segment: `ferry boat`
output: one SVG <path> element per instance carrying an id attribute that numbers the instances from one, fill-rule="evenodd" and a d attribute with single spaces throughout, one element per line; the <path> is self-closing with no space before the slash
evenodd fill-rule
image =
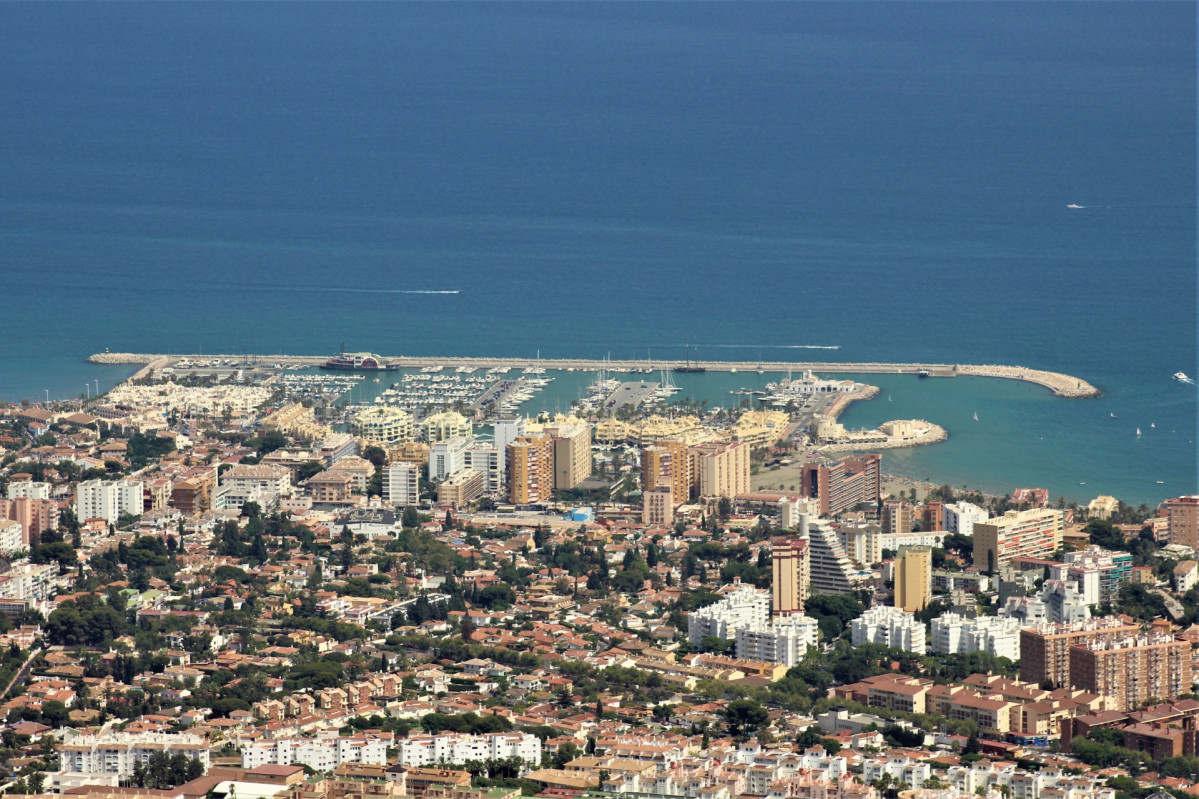
<path id="1" fill-rule="evenodd" d="M 324 369 L 346 371 L 395 371 L 399 369 L 397 365 L 384 362 L 380 356 L 368 352 L 356 353 L 343 352 L 321 364 L 320 368 Z"/>

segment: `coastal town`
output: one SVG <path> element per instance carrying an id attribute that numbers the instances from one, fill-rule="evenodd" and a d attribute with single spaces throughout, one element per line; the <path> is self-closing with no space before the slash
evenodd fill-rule
<path id="1" fill-rule="evenodd" d="M 523 416 L 520 402 L 551 379 L 544 363 L 394 363 L 369 353 L 344 353 L 324 364 L 253 363 L 222 357 L 98 361 L 148 364 L 126 383 L 78 400 L 0 404 L 0 677 L 4 686 L 0 793 L 118 799 L 515 799 L 619 799 L 1130 799 L 1199 796 L 1199 496 L 1164 497 L 1154 507 L 1104 495 L 1079 504 L 1032 485 L 1002 496 L 888 478 L 887 449 L 935 443 L 947 431 L 923 419 L 894 419 L 873 430 L 847 430 L 836 418 L 848 403 L 875 395 L 872 385 L 799 371 L 718 409 L 688 400 L 670 374 L 708 368 L 695 363 L 550 365 L 554 369 L 597 368 L 591 392 L 557 412 Z M 1035 381 L 1064 398 L 1091 396 L 1095 388 L 1069 377 L 1007 367 L 952 367 L 955 373 Z M 919 365 L 914 377 L 952 377 Z M 379 384 L 368 400 L 354 388 Z"/>

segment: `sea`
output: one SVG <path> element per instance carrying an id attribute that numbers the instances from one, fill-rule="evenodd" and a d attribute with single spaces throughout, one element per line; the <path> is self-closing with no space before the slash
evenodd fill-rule
<path id="1" fill-rule="evenodd" d="M 757 360 L 913 361 L 1016 364 L 1077 375 L 1104 391 L 1101 399 L 1062 400 L 1035 386 L 999 380 L 872 376 L 881 393 L 842 416 L 850 427 L 915 416 L 947 427 L 948 442 L 884 454 L 886 469 L 910 477 L 997 491 L 1033 485 L 1082 503 L 1101 493 L 1151 504 L 1197 487 L 1196 387 L 1170 377 L 1198 373 L 1196 258 L 1196 5 L 1190 2 L 844 2 L 106 2 L 0 4 L 0 292 L 0 398 L 11 401 L 82 396 L 113 386 L 133 369 L 85 364 L 98 351 L 333 354 L 342 346 L 386 354 L 745 359 L 746 374 L 679 375 L 677 383 L 717 404 L 757 379 Z M 564 376 L 541 401 L 551 411 L 577 391 Z"/>

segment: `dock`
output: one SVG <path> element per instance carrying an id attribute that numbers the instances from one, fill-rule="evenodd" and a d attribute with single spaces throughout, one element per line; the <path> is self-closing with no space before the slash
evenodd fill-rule
<path id="1" fill-rule="evenodd" d="M 474 357 L 382 356 L 387 361 L 405 369 L 419 369 L 429 367 L 488 369 L 492 368 L 509 369 L 543 368 L 548 370 L 615 371 L 673 370 L 688 367 L 701 367 L 707 371 L 732 372 L 758 370 L 774 373 L 798 372 L 807 370 L 827 374 L 910 374 L 927 373 L 928 378 L 981 377 L 1020 380 L 1045 387 L 1057 396 L 1071 398 L 1101 397 L 1103 392 L 1083 379 L 1065 374 L 1012 365 L 947 364 L 937 363 L 825 362 L 764 361 L 758 364 L 741 361 L 626 360 Z M 210 359 L 233 360 L 250 366 L 289 369 L 318 367 L 330 356 L 262 355 L 173 355 L 106 352 L 90 356 L 86 361 L 98 364 L 146 364 L 148 369 L 157 370 L 184 360 Z"/>

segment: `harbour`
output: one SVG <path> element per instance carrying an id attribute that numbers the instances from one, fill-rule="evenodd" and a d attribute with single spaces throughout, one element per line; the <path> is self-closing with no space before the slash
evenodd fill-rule
<path id="1" fill-rule="evenodd" d="M 652 374 L 662 370 L 685 373 L 700 368 L 706 371 L 735 373 L 753 368 L 760 372 L 781 373 L 810 371 L 833 374 L 899 374 L 933 378 L 982 377 L 1016 380 L 1042 386 L 1057 396 L 1069 398 L 1092 398 L 1102 396 L 1102 391 L 1083 379 L 1065 374 L 1013 365 L 947 364 L 939 363 L 823 362 L 761 361 L 754 363 L 736 361 L 568 359 L 479 357 L 381 356 L 387 363 L 402 369 L 432 370 L 436 369 L 471 370 L 522 370 L 528 374 L 537 374 L 536 370 L 593 371 Z M 242 364 L 258 368 L 297 369 L 321 366 L 329 360 L 328 356 L 282 355 L 173 355 L 105 352 L 89 356 L 87 362 L 98 364 L 144 364 L 145 368 L 134 375 L 135 379 L 146 372 L 197 361 Z"/>

